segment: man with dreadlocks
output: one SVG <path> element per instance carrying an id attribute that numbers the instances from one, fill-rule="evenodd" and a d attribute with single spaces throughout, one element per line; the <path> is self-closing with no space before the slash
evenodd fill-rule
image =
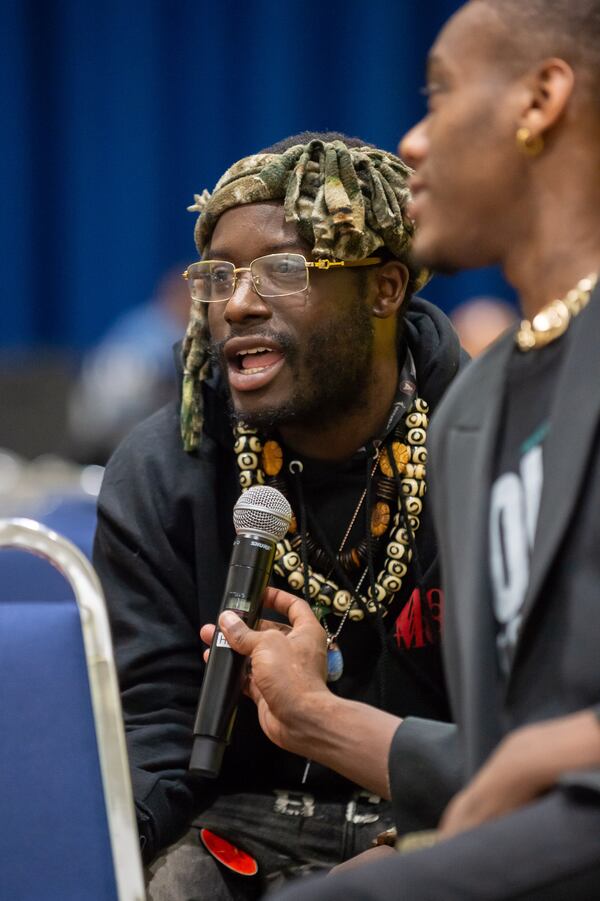
<path id="1" fill-rule="evenodd" d="M 153 899 L 254 897 L 278 879 L 330 866 L 368 847 L 377 834 L 393 825 L 390 805 L 322 766 L 275 747 L 262 735 L 253 705 L 244 698 L 218 783 L 193 781 L 187 773 L 193 721 L 203 666 L 198 630 L 218 612 L 233 539 L 231 511 L 240 492 L 255 484 L 270 483 L 286 494 L 295 513 L 289 532 L 277 547 L 274 583 L 304 595 L 320 622 L 329 650 L 329 682 L 338 695 L 378 706 L 394 717 L 408 714 L 446 721 L 449 715 L 439 656 L 440 587 L 435 545 L 425 491 L 427 419 L 459 367 L 461 352 L 455 335 L 442 313 L 412 294 L 428 277 L 410 261 L 412 223 L 406 212 L 408 168 L 396 156 L 337 134 L 304 134 L 237 162 L 222 176 L 212 193 L 197 196 L 192 209 L 200 213 L 194 236 L 201 259 L 185 272 L 192 296 L 191 318 L 183 346 L 182 407 L 168 406 L 133 432 L 109 463 L 100 499 L 95 559 L 109 603 L 119 669 L 140 831 Z M 228 841 L 258 861 L 258 878 L 236 875 L 240 858 Z"/>

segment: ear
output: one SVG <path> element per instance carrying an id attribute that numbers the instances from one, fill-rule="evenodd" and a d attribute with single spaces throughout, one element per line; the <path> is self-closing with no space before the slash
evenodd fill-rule
<path id="1" fill-rule="evenodd" d="M 399 261 L 390 260 L 375 271 L 375 289 L 372 307 L 373 316 L 384 320 L 395 315 L 402 304 L 405 296 L 409 280 L 409 271 L 406 265 Z"/>
<path id="2" fill-rule="evenodd" d="M 527 99 L 518 125 L 528 127 L 533 137 L 543 137 L 545 132 L 553 128 L 564 114 L 574 90 L 575 82 L 575 75 L 573 70 L 567 62 L 559 58 L 550 58 L 543 61 L 528 77 L 528 84 Z"/>

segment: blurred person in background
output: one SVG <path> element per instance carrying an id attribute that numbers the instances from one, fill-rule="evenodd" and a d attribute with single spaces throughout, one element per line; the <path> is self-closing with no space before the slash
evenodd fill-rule
<path id="1" fill-rule="evenodd" d="M 450 319 L 459 337 L 461 345 L 472 359 L 476 357 L 485 350 L 503 333 L 517 321 L 517 311 L 506 302 L 498 298 L 481 296 L 469 299 L 455 308 L 450 315 Z"/>
<path id="2" fill-rule="evenodd" d="M 176 396 L 177 388 L 173 365 L 173 345 L 182 339 L 189 316 L 190 299 L 187 287 L 181 276 L 184 265 L 170 267 L 159 281 L 153 297 L 147 302 L 128 311 L 119 317 L 100 342 L 83 360 L 81 371 L 70 400 L 69 419 L 73 455 L 82 462 L 104 463 L 118 444 L 133 426 Z"/>

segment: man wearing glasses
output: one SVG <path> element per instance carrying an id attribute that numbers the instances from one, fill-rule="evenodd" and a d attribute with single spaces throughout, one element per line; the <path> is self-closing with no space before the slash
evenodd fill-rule
<path id="1" fill-rule="evenodd" d="M 393 824 L 390 805 L 328 769 L 275 747 L 261 733 L 253 703 L 244 699 L 218 781 L 194 781 L 188 774 L 192 727 L 203 668 L 199 627 L 214 620 L 220 604 L 233 538 L 231 511 L 241 491 L 255 484 L 271 484 L 287 496 L 294 514 L 289 532 L 277 546 L 273 583 L 305 597 L 321 625 L 331 689 L 340 695 L 385 709 L 393 717 L 411 714 L 444 721 L 449 714 L 439 655 L 439 625 L 442 603 L 436 550 L 426 495 L 426 442 L 429 416 L 460 366 L 458 339 L 441 312 L 412 296 L 428 277 L 409 257 L 413 225 L 406 212 L 408 169 L 396 156 L 337 134 L 302 134 L 235 164 L 191 208 L 200 213 L 195 233 L 200 258 L 185 271 L 192 299 L 190 321 L 182 348 L 181 406 L 169 405 L 133 432 L 110 461 L 101 494 L 95 559 L 109 603 L 121 683 L 137 810 L 152 899 L 253 898 L 288 878 L 327 868 L 365 849 Z"/>

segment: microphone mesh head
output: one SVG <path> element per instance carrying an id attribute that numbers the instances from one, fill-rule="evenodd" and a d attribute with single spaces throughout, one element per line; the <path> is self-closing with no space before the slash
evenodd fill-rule
<path id="1" fill-rule="evenodd" d="M 237 534 L 248 532 L 256 532 L 278 541 L 284 537 L 289 527 L 292 515 L 290 504 L 282 493 L 270 486 L 254 485 L 242 494 L 234 506 L 233 515 L 234 526 Z"/>

